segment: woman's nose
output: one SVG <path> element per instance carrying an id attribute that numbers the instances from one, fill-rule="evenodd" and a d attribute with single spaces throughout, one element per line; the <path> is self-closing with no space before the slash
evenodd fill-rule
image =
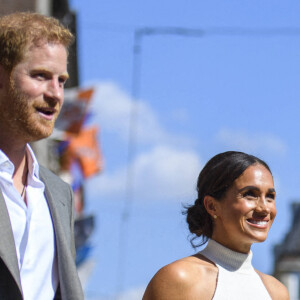
<path id="1" fill-rule="evenodd" d="M 263 196 L 259 198 L 256 206 L 256 211 L 259 212 L 269 213 L 270 211 L 270 207 L 269 209 L 268 203 L 265 197 Z"/>

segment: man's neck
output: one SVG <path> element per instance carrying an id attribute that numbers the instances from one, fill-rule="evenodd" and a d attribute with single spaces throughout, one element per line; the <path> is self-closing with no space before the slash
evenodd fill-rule
<path id="1" fill-rule="evenodd" d="M 26 144 L 21 147 L 17 148 L 13 148 L 1 147 L 0 143 L 0 148 L 6 155 L 13 164 L 14 166 L 14 172 L 12 177 L 14 186 L 24 200 L 27 206 L 26 199 L 24 192 L 27 185 L 28 169 L 28 163 L 26 157 L 27 156 L 26 151 Z"/>
<path id="2" fill-rule="evenodd" d="M 26 142 L 23 138 L 18 136 L 17 134 L 12 132 L 7 128 L 5 126 L 1 126 L 1 123 L 0 126 L 0 148 L 6 155 L 14 165 L 16 170 L 20 165 L 25 156 L 26 150 Z"/>
<path id="3" fill-rule="evenodd" d="M 14 165 L 14 169 L 13 178 L 14 184 L 17 189 L 18 190 L 24 183 L 24 178 L 25 170 L 27 170 L 26 155 L 26 149 L 27 145 L 25 144 L 18 144 L 14 143 L 13 146 L 11 143 L 5 144 L 7 143 L 2 143 L 2 140 L 0 140 L 0 148 Z"/>
<path id="4" fill-rule="evenodd" d="M 21 166 L 23 161 L 24 161 L 26 153 L 26 144 L 19 147 L 8 147 L 5 145 L 2 146 L 0 142 L 0 148 L 14 165 L 15 169 L 15 171 Z"/>

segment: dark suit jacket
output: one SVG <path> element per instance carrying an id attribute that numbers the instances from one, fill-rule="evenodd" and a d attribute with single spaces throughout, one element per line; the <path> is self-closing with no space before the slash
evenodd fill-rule
<path id="1" fill-rule="evenodd" d="M 40 166 L 40 179 L 45 183 L 45 196 L 47 200 L 51 215 L 55 233 L 56 248 L 58 261 L 59 285 L 59 289 L 56 299 L 69 300 L 82 300 L 84 298 L 80 282 L 77 273 L 75 263 L 75 252 L 73 228 L 74 217 L 73 210 L 73 194 L 69 185 L 65 183 L 59 178 L 44 167 Z M 0 284 L 0 300 L 22 300 L 22 290 L 15 246 L 14 239 L 9 217 L 4 198 L 0 190 Z"/>

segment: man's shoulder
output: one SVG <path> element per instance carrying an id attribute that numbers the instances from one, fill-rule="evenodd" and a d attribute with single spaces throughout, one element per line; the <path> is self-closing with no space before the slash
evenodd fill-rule
<path id="1" fill-rule="evenodd" d="M 64 181 L 57 175 L 47 168 L 41 165 L 39 165 L 39 171 L 40 177 L 42 181 L 48 181 L 45 183 L 50 183 L 52 182 L 59 185 L 64 186 L 69 188 L 69 184 Z"/>
<path id="2" fill-rule="evenodd" d="M 64 181 L 57 175 L 48 169 L 40 165 L 39 170 L 40 180 L 45 184 L 46 188 L 46 194 L 47 196 L 47 191 L 51 194 L 53 199 L 61 199 L 61 201 L 68 205 L 72 203 L 73 195 L 72 189 L 70 185 Z"/>
<path id="3" fill-rule="evenodd" d="M 41 177 L 48 177 L 55 180 L 62 181 L 62 179 L 60 179 L 60 177 L 53 172 L 47 168 L 39 164 L 39 172 Z"/>

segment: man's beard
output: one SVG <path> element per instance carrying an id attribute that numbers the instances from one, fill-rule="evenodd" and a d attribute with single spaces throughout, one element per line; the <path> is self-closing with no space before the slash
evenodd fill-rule
<path id="1" fill-rule="evenodd" d="M 4 122 L 10 125 L 11 131 L 14 134 L 19 137 L 21 137 L 27 142 L 31 142 L 39 140 L 50 136 L 53 130 L 54 124 L 57 116 L 51 121 L 44 120 L 38 117 L 38 113 L 36 112 L 33 104 L 35 100 L 33 100 L 25 94 L 17 89 L 12 79 L 10 78 L 8 93 L 5 105 L 1 105 L 0 106 L 0 110 L 4 106 L 1 114 L 4 115 Z"/>

